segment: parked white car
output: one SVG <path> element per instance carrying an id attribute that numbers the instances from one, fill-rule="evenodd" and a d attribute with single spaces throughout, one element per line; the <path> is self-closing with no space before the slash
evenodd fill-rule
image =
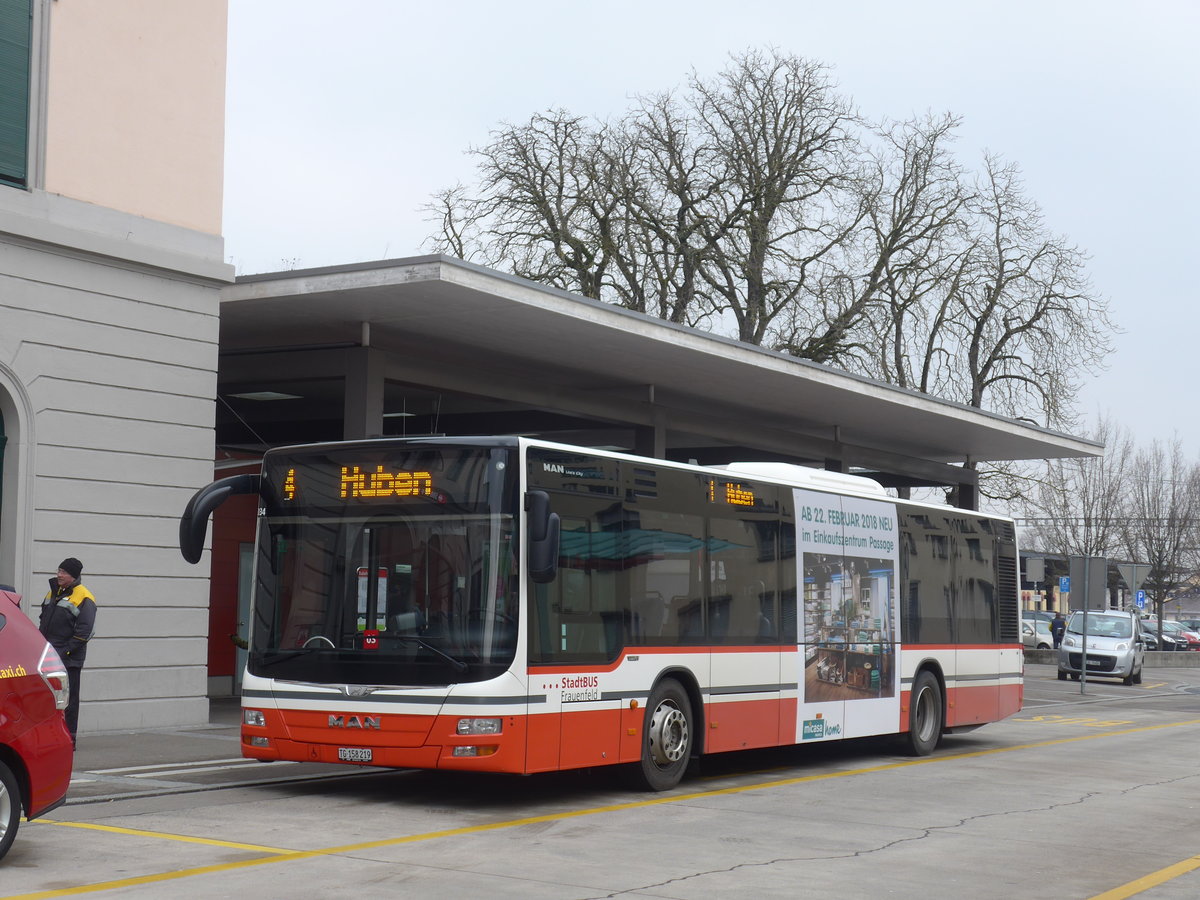
<path id="1" fill-rule="evenodd" d="M 1053 649 L 1053 640 L 1048 621 L 1040 618 L 1034 619 L 1022 619 L 1022 640 L 1026 649 Z"/>
<path id="2" fill-rule="evenodd" d="M 1086 648 L 1086 670 L 1088 675 L 1121 678 L 1126 685 L 1141 683 L 1145 648 L 1138 619 L 1132 612 L 1112 611 L 1090 611 L 1086 613 L 1086 636 L 1084 632 L 1085 613 L 1079 611 L 1072 613 L 1067 623 L 1058 659 L 1058 678 L 1079 680 L 1084 666 L 1083 654 Z"/>

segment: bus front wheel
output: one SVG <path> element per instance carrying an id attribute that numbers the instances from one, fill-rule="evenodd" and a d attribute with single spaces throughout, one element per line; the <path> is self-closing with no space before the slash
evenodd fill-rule
<path id="1" fill-rule="evenodd" d="M 928 671 L 922 671 L 915 680 L 909 697 L 909 728 L 907 736 L 907 747 L 913 756 L 927 756 L 935 749 L 942 735 L 943 709 L 943 699 L 938 680 Z"/>
<path id="2" fill-rule="evenodd" d="M 655 791 L 668 790 L 679 783 L 689 762 L 693 740 L 692 709 L 687 693 L 679 682 L 672 679 L 664 679 L 654 689 L 647 704 L 643 728 L 641 760 L 638 766 L 639 781 L 645 788 Z"/>

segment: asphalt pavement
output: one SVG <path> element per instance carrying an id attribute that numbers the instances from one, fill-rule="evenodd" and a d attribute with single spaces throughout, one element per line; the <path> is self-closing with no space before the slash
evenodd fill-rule
<path id="1" fill-rule="evenodd" d="M 484 892 L 496 897 L 664 896 L 719 896 L 738 891 L 768 898 L 837 891 L 855 896 L 940 897 L 968 893 L 988 897 L 1186 900 L 1200 896 L 1200 857 L 1195 857 L 1194 743 L 1200 709 L 1200 668 L 1153 667 L 1142 684 L 1058 682 L 1052 665 L 1026 662 L 1026 710 L 995 726 L 952 739 L 931 757 L 917 762 L 871 742 L 718 758 L 676 791 L 650 796 L 629 793 L 620 781 L 572 773 L 535 779 L 495 779 L 483 791 L 479 779 L 355 767 L 243 760 L 239 751 L 238 701 L 213 700 L 207 725 L 81 735 L 69 805 L 31 827 L 5 868 L 3 888 L 27 898 L 105 891 L 124 897 L 177 898 L 256 896 L 454 896 Z M 80 851 L 81 829 L 94 862 L 86 871 L 66 868 L 61 861 Z M 225 793 L 222 788 L 319 780 L 319 785 Z"/>
<path id="2" fill-rule="evenodd" d="M 242 758 L 240 750 L 240 701 L 236 698 L 210 699 L 209 724 L 201 725 L 80 734 L 67 805 L 102 802 L 119 797 L 150 796 L 318 778 L 363 776 L 380 771 L 371 767 L 291 762 L 266 762 Z M 1026 677 L 1054 678 L 1055 667 L 1032 659 L 1026 661 Z M 1155 666 L 1155 672 L 1175 667 Z M 1185 654 L 1162 654 L 1169 658 Z M 1185 655 L 1200 658 L 1200 653 Z M 1193 663 L 1190 658 L 1180 664 Z"/>
<path id="3" fill-rule="evenodd" d="M 352 777 L 377 770 L 343 766 L 284 762 L 265 762 L 242 758 L 240 751 L 240 701 L 235 698 L 210 699 L 209 724 L 80 734 L 75 756 L 71 786 L 66 805 L 105 802 L 111 799 L 179 793 L 285 781 L 298 781 L 335 776 Z"/>

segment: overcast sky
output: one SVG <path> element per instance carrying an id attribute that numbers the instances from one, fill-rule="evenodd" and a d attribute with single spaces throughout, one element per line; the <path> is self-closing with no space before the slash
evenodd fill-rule
<path id="1" fill-rule="evenodd" d="M 1089 251 L 1091 279 L 1122 329 L 1107 373 L 1089 380 L 1080 403 L 1084 414 L 1108 413 L 1144 443 L 1180 436 L 1190 457 L 1200 457 L 1200 357 L 1195 262 L 1198 239 L 1200 116 L 1200 5 L 1190 0 L 1132 2 L 931 0 L 675 2 L 473 2 L 415 3 L 387 0 L 230 0 L 224 232 L 227 258 L 243 274 L 418 255 L 431 228 L 418 209 L 434 191 L 474 176 L 466 148 L 486 142 L 491 128 L 555 106 L 602 118 L 625 112 L 632 96 L 679 86 L 691 69 L 708 76 L 725 67 L 730 53 L 770 46 L 823 62 L 865 116 L 901 118 L 928 110 L 961 115 L 958 156 L 973 169 L 985 148 L 1020 165 L 1029 195 L 1041 205 L 1049 228 Z"/>

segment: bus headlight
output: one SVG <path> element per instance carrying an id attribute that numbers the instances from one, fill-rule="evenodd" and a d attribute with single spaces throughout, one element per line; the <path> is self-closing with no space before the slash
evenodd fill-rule
<path id="1" fill-rule="evenodd" d="M 243 723 L 248 726 L 261 727 L 265 727 L 265 716 L 262 711 L 250 709 L 243 709 Z"/>
<path id="2" fill-rule="evenodd" d="M 493 735 L 502 733 L 502 720 L 498 718 L 463 718 L 458 721 L 456 731 L 458 735 Z"/>

